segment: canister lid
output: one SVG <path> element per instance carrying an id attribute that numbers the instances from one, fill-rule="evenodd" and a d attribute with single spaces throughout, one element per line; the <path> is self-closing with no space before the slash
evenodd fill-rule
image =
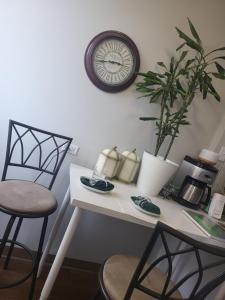
<path id="1" fill-rule="evenodd" d="M 122 153 L 122 154 L 125 158 L 126 159 L 130 160 L 136 163 L 139 163 L 140 161 L 140 159 L 138 155 L 137 154 L 136 149 L 135 149 L 132 151 L 127 150 Z"/>
<path id="2" fill-rule="evenodd" d="M 102 150 L 102 152 L 101 153 L 108 158 L 118 161 L 120 160 L 120 158 L 119 154 L 117 150 L 117 147 L 116 146 L 110 149 L 106 149 Z"/>

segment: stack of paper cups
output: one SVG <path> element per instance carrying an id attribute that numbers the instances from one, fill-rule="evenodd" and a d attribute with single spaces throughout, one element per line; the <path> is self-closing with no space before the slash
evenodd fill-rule
<path id="1" fill-rule="evenodd" d="M 225 195 L 220 194 L 218 193 L 214 193 L 214 194 L 211 201 L 208 213 L 209 215 L 210 216 L 218 219 L 222 219 L 221 218 L 223 211 L 225 203 Z"/>

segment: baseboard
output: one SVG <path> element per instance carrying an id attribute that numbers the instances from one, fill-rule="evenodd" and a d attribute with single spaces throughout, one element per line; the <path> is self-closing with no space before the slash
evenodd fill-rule
<path id="1" fill-rule="evenodd" d="M 63 262 L 63 267 L 67 267 L 79 269 L 84 270 L 91 272 L 98 272 L 99 268 L 100 268 L 100 264 L 95 263 L 71 258 L 65 258 Z M 18 259 L 29 260 L 29 259 L 23 249 L 18 248 L 14 248 L 12 256 L 14 259 Z M 48 264 L 52 264 L 54 260 L 55 256 L 55 255 L 50 254 L 47 256 L 46 263 Z M 6 245 L 3 255 L 4 258 L 4 254 L 8 252 L 7 251 L 9 247 L 7 246 Z M 32 254 L 36 254 L 34 250 Z"/>

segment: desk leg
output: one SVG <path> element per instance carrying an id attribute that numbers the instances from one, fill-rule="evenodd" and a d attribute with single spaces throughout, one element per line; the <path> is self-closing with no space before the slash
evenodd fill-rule
<path id="1" fill-rule="evenodd" d="M 49 296 L 57 276 L 60 269 L 69 246 L 77 227 L 80 218 L 81 212 L 82 211 L 80 208 L 76 207 L 74 211 L 62 241 L 54 261 L 47 278 L 44 286 L 39 300 L 47 300 Z"/>
<path id="2" fill-rule="evenodd" d="M 40 276 L 45 262 L 51 247 L 57 233 L 59 227 L 62 221 L 64 215 L 69 204 L 70 198 L 70 187 L 68 187 L 62 203 L 57 216 L 55 222 L 49 235 L 48 240 L 47 242 L 41 258 L 39 266 L 37 278 L 38 277 Z"/>

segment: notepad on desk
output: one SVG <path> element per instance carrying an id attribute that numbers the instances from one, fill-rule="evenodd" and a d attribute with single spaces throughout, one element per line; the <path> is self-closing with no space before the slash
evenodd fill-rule
<path id="1" fill-rule="evenodd" d="M 187 217 L 203 232 L 209 237 L 211 237 L 217 240 L 225 242 L 225 225 L 224 223 L 213 219 L 202 213 L 197 212 L 189 210 L 183 210 L 183 212 L 185 215 Z"/>

